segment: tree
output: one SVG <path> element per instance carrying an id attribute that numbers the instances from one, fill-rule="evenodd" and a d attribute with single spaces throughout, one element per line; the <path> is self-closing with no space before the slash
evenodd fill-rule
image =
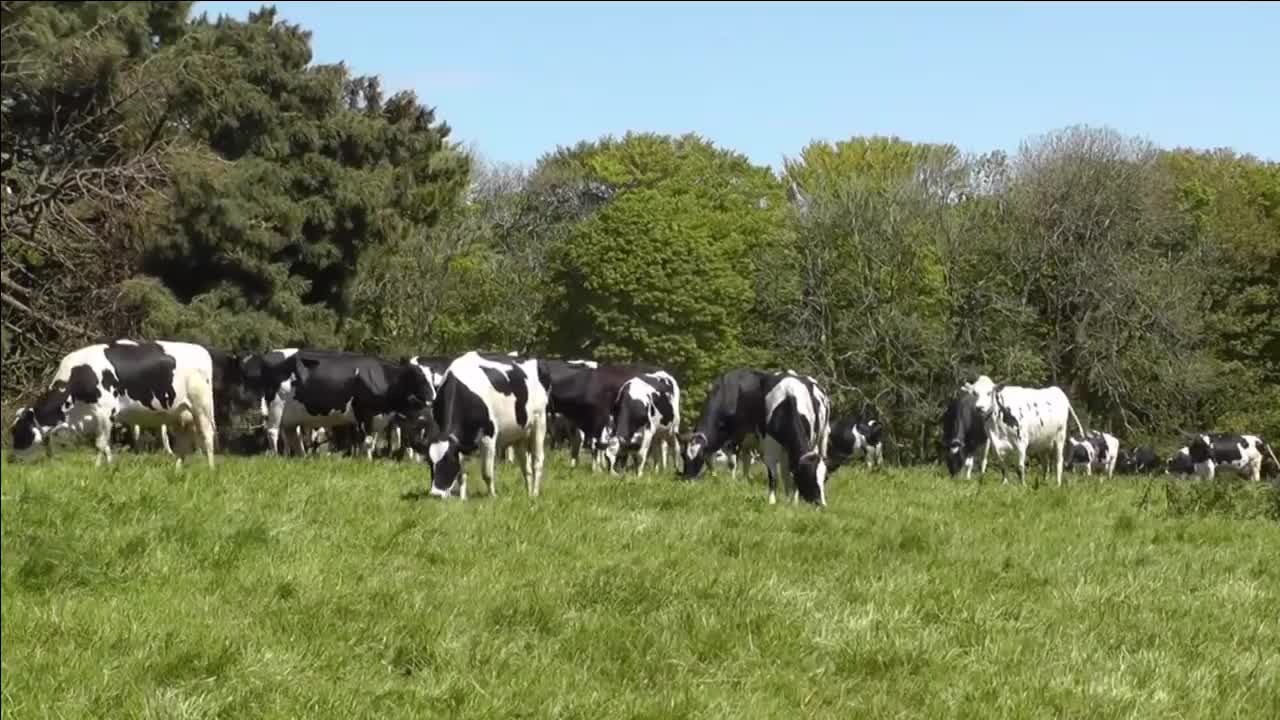
<path id="1" fill-rule="evenodd" d="M 549 348 L 564 355 L 591 355 L 607 361 L 645 360 L 659 362 L 681 374 L 687 387 L 698 387 L 730 365 L 758 360 L 758 350 L 745 345 L 751 318 L 755 250 L 771 242 L 781 229 L 784 200 L 780 185 L 768 170 L 751 165 L 746 158 L 692 135 L 674 137 L 650 134 L 629 134 L 619 141 L 609 138 L 544 160 L 544 165 L 559 165 L 567 173 L 576 168 L 587 187 L 595 187 L 608 201 L 574 229 L 553 255 L 551 286 L 559 291 L 548 303 L 554 314 Z"/>

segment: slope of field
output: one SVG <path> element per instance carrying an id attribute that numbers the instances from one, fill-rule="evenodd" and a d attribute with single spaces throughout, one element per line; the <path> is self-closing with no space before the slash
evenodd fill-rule
<path id="1" fill-rule="evenodd" d="M 176 473 L 163 457 L 123 455 L 110 471 L 95 472 L 88 454 L 3 468 L 3 717 L 350 718 L 474 718 L 1123 717 L 1280 718 L 1280 524 L 1262 517 L 1169 516 L 1160 479 L 1149 510 L 1137 507 L 1143 484 L 1128 479 L 1037 490 L 951 482 L 936 473 L 840 471 L 827 510 L 765 504 L 757 465 L 753 484 L 721 478 L 688 485 L 661 475 L 620 481 L 549 463 L 543 498 L 529 500 L 513 466 L 500 466 L 499 498 L 487 498 L 475 467 L 468 503 L 404 498 L 426 484 L 425 468 L 383 462 L 220 458 L 221 467 Z"/>

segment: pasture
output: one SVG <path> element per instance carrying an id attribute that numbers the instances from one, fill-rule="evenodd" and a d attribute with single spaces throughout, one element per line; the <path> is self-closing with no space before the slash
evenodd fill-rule
<path id="1" fill-rule="evenodd" d="M 499 465 L 499 498 L 487 498 L 474 464 L 468 503 L 413 498 L 428 483 L 425 466 L 330 458 L 298 460 L 219 457 L 219 469 L 175 472 L 166 458 L 123 453 L 111 469 L 95 473 L 90 452 L 3 467 L 3 717 L 8 718 L 356 718 L 503 718 L 1089 717 L 1280 718 L 1280 525 L 1270 518 L 1170 512 L 1163 477 L 1155 481 L 1148 508 L 1138 507 L 1146 481 L 1122 478 L 1100 485 L 1071 474 L 1069 487 L 1023 488 L 950 481 L 940 471 L 843 469 L 833 478 L 829 508 L 766 506 L 760 465 L 749 483 L 721 475 L 689 485 L 658 474 L 619 481 L 549 459 L 542 497 L 530 500 L 513 465 Z M 1240 503 L 1271 503 L 1263 487 L 1240 488 Z"/>

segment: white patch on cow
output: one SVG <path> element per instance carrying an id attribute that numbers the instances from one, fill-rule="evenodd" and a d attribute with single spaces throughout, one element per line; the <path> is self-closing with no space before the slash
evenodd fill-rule
<path id="1" fill-rule="evenodd" d="M 433 465 L 438 463 L 446 456 L 450 443 L 446 440 L 440 440 L 429 445 L 428 452 L 428 457 Z"/>
<path id="2" fill-rule="evenodd" d="M 598 361 L 586 360 L 569 360 L 566 364 L 572 365 L 576 365 L 585 367 L 589 369 L 598 369 L 599 365 Z"/>

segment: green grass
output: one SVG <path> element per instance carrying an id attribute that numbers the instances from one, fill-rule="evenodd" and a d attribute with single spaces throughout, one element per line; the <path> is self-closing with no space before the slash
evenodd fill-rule
<path id="1" fill-rule="evenodd" d="M 3 468 L 3 718 L 292 718 L 730 718 L 887 717 L 1280 718 L 1280 525 L 1271 519 L 1168 513 L 1161 479 L 1148 509 L 1138 508 L 1142 484 L 1129 480 L 1039 490 L 952 482 L 930 471 L 866 473 L 860 466 L 837 474 L 828 510 L 765 504 L 759 465 L 753 484 L 721 478 L 687 485 L 662 476 L 621 482 L 549 462 L 543 497 L 530 500 L 513 465 L 500 466 L 499 498 L 488 499 L 473 464 L 469 502 L 401 499 L 426 483 L 425 468 L 386 461 L 223 459 L 215 474 L 197 466 L 179 474 L 160 456 L 121 456 L 113 469 L 95 473 L 88 453 Z"/>

